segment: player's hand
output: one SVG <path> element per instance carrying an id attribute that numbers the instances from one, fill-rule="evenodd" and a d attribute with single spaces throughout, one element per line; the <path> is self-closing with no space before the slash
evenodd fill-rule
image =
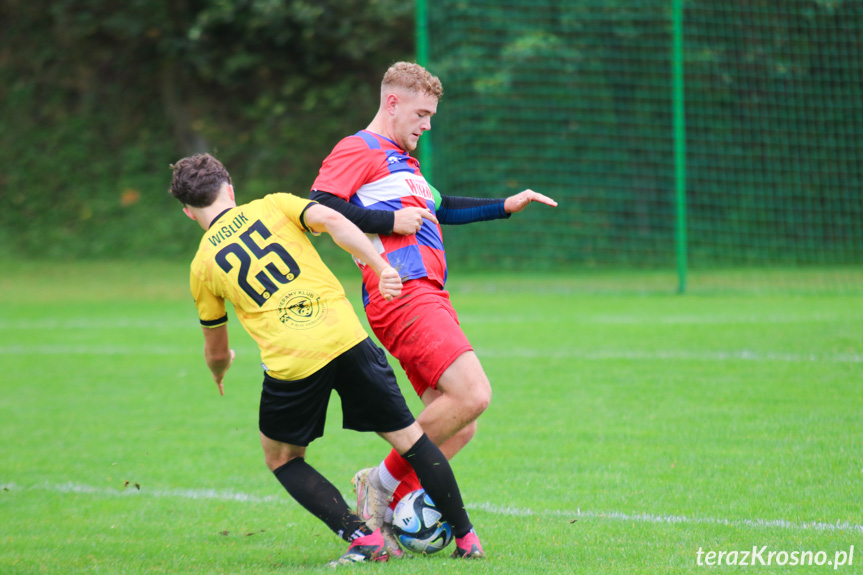
<path id="1" fill-rule="evenodd" d="M 428 209 L 419 207 L 407 207 L 394 212 L 394 222 L 393 233 L 403 235 L 413 235 L 417 233 L 422 226 L 424 218 L 438 225 L 438 220 Z"/>
<path id="2" fill-rule="evenodd" d="M 556 201 L 544 195 L 537 193 L 529 189 L 527 189 L 519 193 L 506 199 L 504 204 L 504 208 L 507 213 L 517 213 L 523 210 L 530 202 L 539 202 L 554 207 L 558 205 Z"/>
<path id="3" fill-rule="evenodd" d="M 397 271 L 389 265 L 383 269 L 379 275 L 379 290 L 382 296 L 389 302 L 401 294 L 402 284 L 401 279 Z"/>
<path id="4" fill-rule="evenodd" d="M 214 380 L 218 387 L 219 392 L 221 396 L 224 396 L 224 392 L 223 381 L 225 375 L 227 371 L 230 367 L 235 357 L 235 350 L 231 349 L 230 352 L 230 357 L 224 369 L 220 374 L 213 373 Z"/>

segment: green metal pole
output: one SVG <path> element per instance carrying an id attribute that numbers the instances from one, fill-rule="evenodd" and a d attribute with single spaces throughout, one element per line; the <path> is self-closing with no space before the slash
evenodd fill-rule
<path id="1" fill-rule="evenodd" d="M 686 289 L 687 275 L 687 240 L 686 217 L 686 140 L 684 94 L 683 43 L 683 0 L 673 0 L 673 51 L 672 55 L 673 77 L 673 108 L 674 142 L 675 179 L 676 187 L 676 253 L 678 277 L 678 293 L 684 293 Z"/>
<path id="2" fill-rule="evenodd" d="M 428 67 L 428 60 L 429 46 L 428 33 L 427 0 L 416 0 L 415 33 L 416 39 L 416 53 L 417 63 L 424 67 Z M 419 147 L 418 156 L 424 177 L 428 180 L 432 181 L 433 172 L 432 168 L 433 164 L 431 134 L 426 134 L 422 143 Z"/>

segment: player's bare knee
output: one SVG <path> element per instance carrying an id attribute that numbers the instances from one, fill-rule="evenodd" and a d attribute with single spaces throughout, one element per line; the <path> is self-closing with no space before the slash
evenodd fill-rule
<path id="1" fill-rule="evenodd" d="M 293 459 L 300 456 L 286 453 L 271 453 L 265 452 L 264 455 L 265 463 L 268 469 L 272 472 L 286 464 Z"/>
<path id="2" fill-rule="evenodd" d="M 267 467 L 271 472 L 288 462 L 288 458 L 277 453 L 269 452 L 265 450 L 264 453 L 264 461 Z"/>
<path id="3" fill-rule="evenodd" d="M 491 399 L 491 388 L 486 379 L 483 385 L 479 385 L 475 386 L 470 400 L 470 404 L 473 411 L 477 417 L 485 411 L 489 407 Z"/>
<path id="4" fill-rule="evenodd" d="M 489 405 L 490 399 L 489 395 L 480 393 L 475 395 L 463 396 L 459 397 L 459 407 L 463 416 L 465 421 L 472 422 L 482 414 L 486 410 Z"/>
<path id="5" fill-rule="evenodd" d="M 472 409 L 476 417 L 482 414 L 488 407 L 490 403 L 490 394 L 486 395 L 475 397 L 472 403 Z"/>
<path id="6" fill-rule="evenodd" d="M 383 432 L 378 434 L 385 440 L 400 454 L 402 454 L 409 450 L 419 439 L 423 435 L 424 431 L 418 422 L 414 421 L 410 426 L 394 432 Z"/>
<path id="7" fill-rule="evenodd" d="M 270 457 L 265 453 L 264 461 L 265 459 L 265 464 L 269 471 L 273 472 L 282 465 L 288 461 L 279 459 L 281 458 Z"/>
<path id="8" fill-rule="evenodd" d="M 477 422 L 474 420 L 469 423 L 464 427 L 455 435 L 456 441 L 460 443 L 461 445 L 465 445 L 472 439 L 476 432 L 477 428 Z"/>

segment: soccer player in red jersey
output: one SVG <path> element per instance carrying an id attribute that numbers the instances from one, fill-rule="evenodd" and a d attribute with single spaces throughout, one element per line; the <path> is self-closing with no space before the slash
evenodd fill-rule
<path id="1" fill-rule="evenodd" d="M 475 435 L 477 417 L 487 408 L 491 397 L 491 385 L 459 322 L 445 287 L 447 270 L 441 224 L 461 224 L 509 217 L 534 201 L 556 207 L 554 200 L 529 189 L 503 200 L 443 196 L 423 178 L 418 161 L 410 155 L 422 134 L 429 129 L 443 91 L 439 79 L 417 64 L 400 62 L 390 67 L 382 80 L 379 110 L 367 128 L 341 140 L 324 160 L 309 197 L 340 212 L 370 236 L 376 248 L 399 273 L 404 285 L 397 305 L 387 305 L 377 290 L 377 278 L 366 262 L 354 258 L 363 273 L 363 300 L 369 323 L 381 343 L 397 358 L 425 406 L 418 418 L 424 430 L 450 460 Z M 358 514 L 371 525 L 382 528 L 391 556 L 403 556 L 391 530 L 392 508 L 400 497 L 419 487 L 408 462 L 393 450 L 377 468 L 363 469 L 354 477 L 358 498 Z M 482 557 L 484 551 L 473 533 L 456 539 L 455 557 Z"/>

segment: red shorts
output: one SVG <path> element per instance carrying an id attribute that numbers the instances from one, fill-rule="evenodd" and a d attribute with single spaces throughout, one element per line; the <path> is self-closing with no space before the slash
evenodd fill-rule
<path id="1" fill-rule="evenodd" d="M 440 288 L 436 283 L 424 278 L 406 282 L 399 299 L 387 302 L 381 298 L 372 298 L 366 309 L 370 325 L 380 342 L 400 363 L 420 398 L 427 388 L 435 388 L 442 373 L 462 354 L 473 349 L 465 334 L 460 327 L 456 312 L 451 304 L 448 292 Z"/>

